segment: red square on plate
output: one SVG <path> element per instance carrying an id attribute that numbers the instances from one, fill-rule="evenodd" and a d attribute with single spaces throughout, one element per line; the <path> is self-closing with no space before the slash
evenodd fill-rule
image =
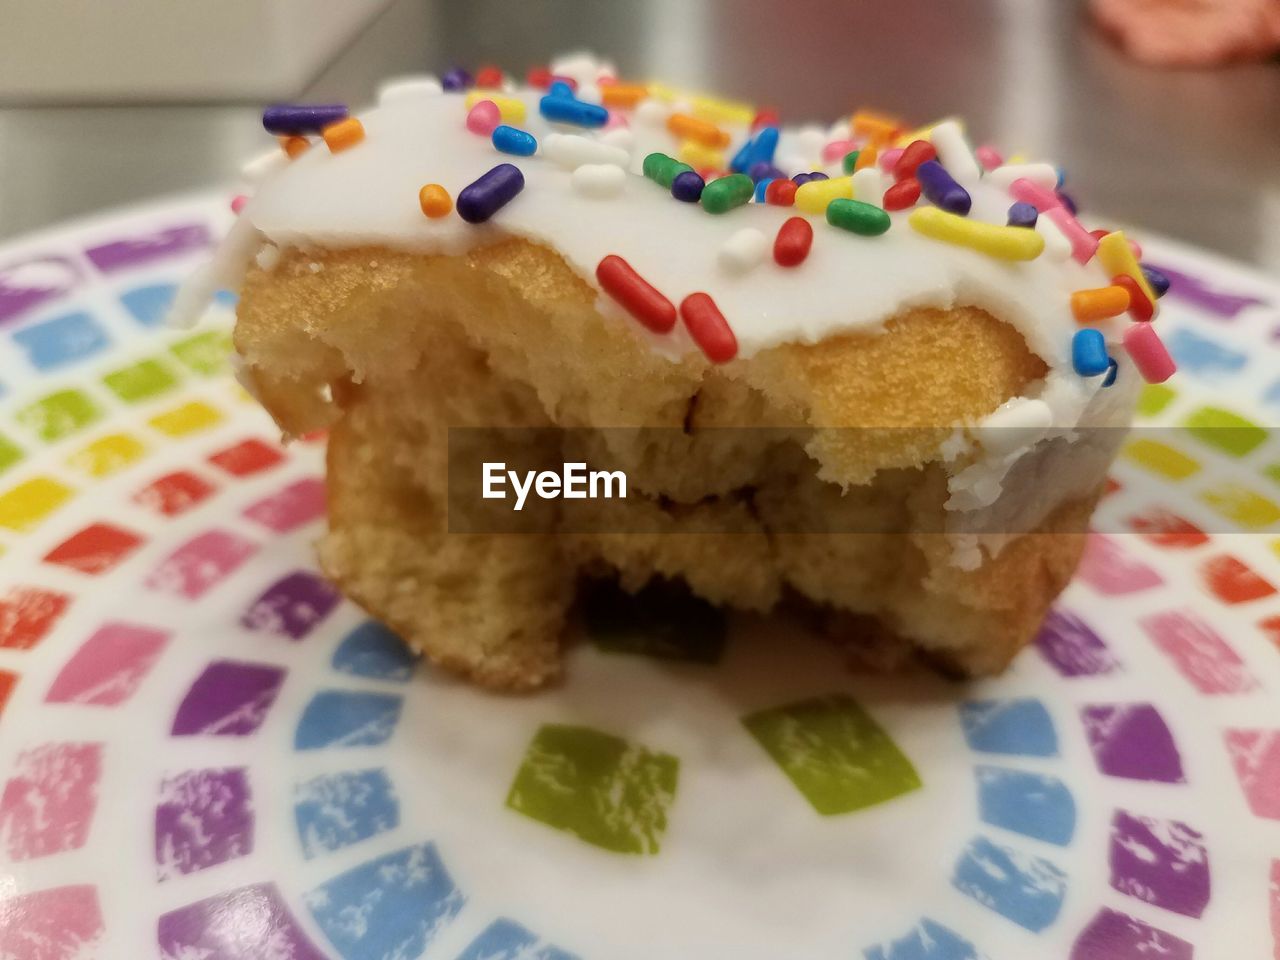
<path id="1" fill-rule="evenodd" d="M 106 572 L 118 564 L 144 542 L 143 538 L 127 530 L 105 523 L 95 523 L 83 529 L 56 547 L 45 556 L 45 562 L 64 566 L 94 575 Z"/>
<path id="2" fill-rule="evenodd" d="M 0 647 L 23 649 L 32 648 L 43 639 L 68 607 L 71 597 L 66 594 L 34 587 L 18 587 L 9 591 L 0 601 Z"/>
<path id="3" fill-rule="evenodd" d="M 135 494 L 134 501 L 168 516 L 178 515 L 195 506 L 210 496 L 215 490 L 214 486 L 196 475 L 186 471 L 178 471 L 159 478 Z"/>
<path id="4" fill-rule="evenodd" d="M 1229 555 L 1211 557 L 1201 566 L 1201 573 L 1210 592 L 1225 604 L 1237 604 L 1260 599 L 1277 593 L 1274 586 L 1237 558 Z"/>
<path id="5" fill-rule="evenodd" d="M 281 462 L 284 458 L 283 454 L 275 447 L 254 437 L 212 455 L 208 458 L 210 462 L 236 476 L 247 476 L 270 468 Z"/>

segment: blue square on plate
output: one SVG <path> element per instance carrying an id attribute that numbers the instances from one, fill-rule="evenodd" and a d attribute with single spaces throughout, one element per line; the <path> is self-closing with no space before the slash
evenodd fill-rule
<path id="1" fill-rule="evenodd" d="M 98 323 L 87 312 L 74 312 L 26 327 L 13 333 L 13 339 L 27 354 L 33 366 L 42 371 L 58 368 L 95 355 L 110 345 L 110 339 Z"/>
<path id="2" fill-rule="evenodd" d="M 133 317 L 143 326 L 154 327 L 162 324 L 177 292 L 177 286 L 171 282 L 134 288 L 121 294 L 120 300 Z"/>

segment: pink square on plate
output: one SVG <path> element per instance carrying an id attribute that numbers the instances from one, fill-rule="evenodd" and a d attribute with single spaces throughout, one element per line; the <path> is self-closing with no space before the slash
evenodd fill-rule
<path id="1" fill-rule="evenodd" d="M 84 642 L 63 667 L 53 682 L 46 696 L 47 702 L 70 702 L 114 707 L 130 698 L 158 658 L 169 638 L 168 634 L 157 629 L 124 623 L 108 623 L 101 627 Z"/>
<path id="2" fill-rule="evenodd" d="M 257 544 L 229 532 L 214 530 L 197 536 L 180 547 L 153 570 L 146 581 L 146 586 L 157 591 L 176 594 L 192 599 L 197 599 L 235 570 L 257 551 Z"/>
<path id="3" fill-rule="evenodd" d="M 1227 730 L 1224 738 L 1248 805 L 1256 816 L 1280 821 L 1280 730 Z"/>
<path id="4" fill-rule="evenodd" d="M 1160 585 L 1164 581 L 1154 569 L 1128 555 L 1113 538 L 1094 533 L 1088 536 L 1078 575 L 1095 590 L 1106 595 L 1125 595 Z"/>
<path id="5" fill-rule="evenodd" d="M 91 885 L 76 885 L 43 890 L 14 896 L 0 901 L 0 947 L 6 960 L 80 960 L 100 955 L 96 947 L 103 933 L 103 921 L 95 887 Z"/>
<path id="6" fill-rule="evenodd" d="M 1203 694 L 1233 694 L 1246 692 L 1257 688 L 1257 682 L 1234 649 L 1204 622 L 1190 612 L 1169 611 L 1148 616 L 1141 621 L 1143 629 L 1169 658 L 1180 673 Z"/>
<path id="7" fill-rule="evenodd" d="M 97 800 L 97 786 L 101 772 L 102 745 L 91 743 L 52 743 L 20 753 L 0 799 L 0 843 L 12 860 L 25 860 L 80 848 L 86 841 Z"/>

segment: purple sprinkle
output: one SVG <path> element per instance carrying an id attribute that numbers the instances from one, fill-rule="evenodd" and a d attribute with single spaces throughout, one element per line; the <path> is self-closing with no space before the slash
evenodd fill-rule
<path id="1" fill-rule="evenodd" d="M 676 176 L 672 181 L 671 192 L 675 199 L 687 202 L 697 202 L 700 198 L 705 185 L 704 179 L 694 171 L 684 171 Z"/>
<path id="2" fill-rule="evenodd" d="M 1142 271 L 1147 281 L 1154 291 L 1156 295 L 1157 299 L 1161 298 L 1168 292 L 1171 282 L 1169 277 L 1163 272 L 1157 268 L 1144 264 L 1140 264 Z"/>
<path id="3" fill-rule="evenodd" d="M 1057 195 L 1062 204 L 1072 216 L 1078 216 L 1078 206 L 1072 197 L 1064 191 L 1058 190 Z"/>
<path id="4" fill-rule="evenodd" d="M 443 89 L 449 91 L 458 91 L 465 90 L 472 86 L 473 82 L 471 75 L 465 70 L 459 67 L 455 67 L 444 74 L 441 81 Z"/>
<path id="5" fill-rule="evenodd" d="M 824 173 L 820 172 L 799 173 L 791 179 L 799 186 L 812 181 L 827 180 L 828 176 Z"/>
<path id="6" fill-rule="evenodd" d="M 507 203 L 520 193 L 524 186 L 524 178 L 519 168 L 509 163 L 504 163 L 496 166 L 463 189 L 457 197 L 456 208 L 460 217 L 470 223 L 477 224 L 485 222 Z"/>
<path id="7" fill-rule="evenodd" d="M 1016 202 L 1009 207 L 1007 223 L 1010 226 L 1030 228 L 1035 228 L 1038 216 L 1038 211 L 1034 205 L 1023 202 Z"/>
<path id="8" fill-rule="evenodd" d="M 968 192 L 954 180 L 942 165 L 935 160 L 929 160 L 919 165 L 916 174 L 917 179 L 920 183 L 922 192 L 931 203 L 945 211 L 960 215 L 967 215 L 971 207 L 971 198 Z"/>
<path id="9" fill-rule="evenodd" d="M 759 161 L 751 165 L 747 171 L 753 182 L 758 182 L 765 179 L 776 179 L 782 177 L 783 173 L 767 161 Z"/>
<path id="10" fill-rule="evenodd" d="M 348 107 L 344 104 L 297 105 L 293 104 L 276 104 L 266 108 L 263 113 L 263 126 L 269 132 L 276 135 L 298 135 L 321 132 L 325 127 L 347 118 L 349 114 Z"/>

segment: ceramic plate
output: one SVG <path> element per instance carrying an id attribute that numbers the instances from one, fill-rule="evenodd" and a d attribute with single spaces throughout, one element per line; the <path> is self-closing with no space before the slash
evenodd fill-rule
<path id="1" fill-rule="evenodd" d="M 689 960 L 1270 959 L 1280 920 L 1280 447 L 1266 428 L 1280 414 L 1280 286 L 1194 249 L 1151 242 L 1145 258 L 1174 276 L 1159 324 L 1182 372 L 1142 398 L 1143 431 L 1126 447 L 1079 573 L 1033 645 L 1004 677 L 964 686 L 929 677 L 885 679 L 853 674 L 835 651 L 792 627 L 732 620 L 690 602 L 597 608 L 560 688 L 522 699 L 484 694 L 433 673 L 319 577 L 310 547 L 323 526 L 322 440 L 281 448 L 271 424 L 228 374 L 229 295 L 196 332 L 169 331 L 161 319 L 176 284 L 205 255 L 230 218 L 223 196 L 168 203 L 46 232 L 0 250 L 0 956 L 12 960 L 163 957 L 169 960 Z"/>

